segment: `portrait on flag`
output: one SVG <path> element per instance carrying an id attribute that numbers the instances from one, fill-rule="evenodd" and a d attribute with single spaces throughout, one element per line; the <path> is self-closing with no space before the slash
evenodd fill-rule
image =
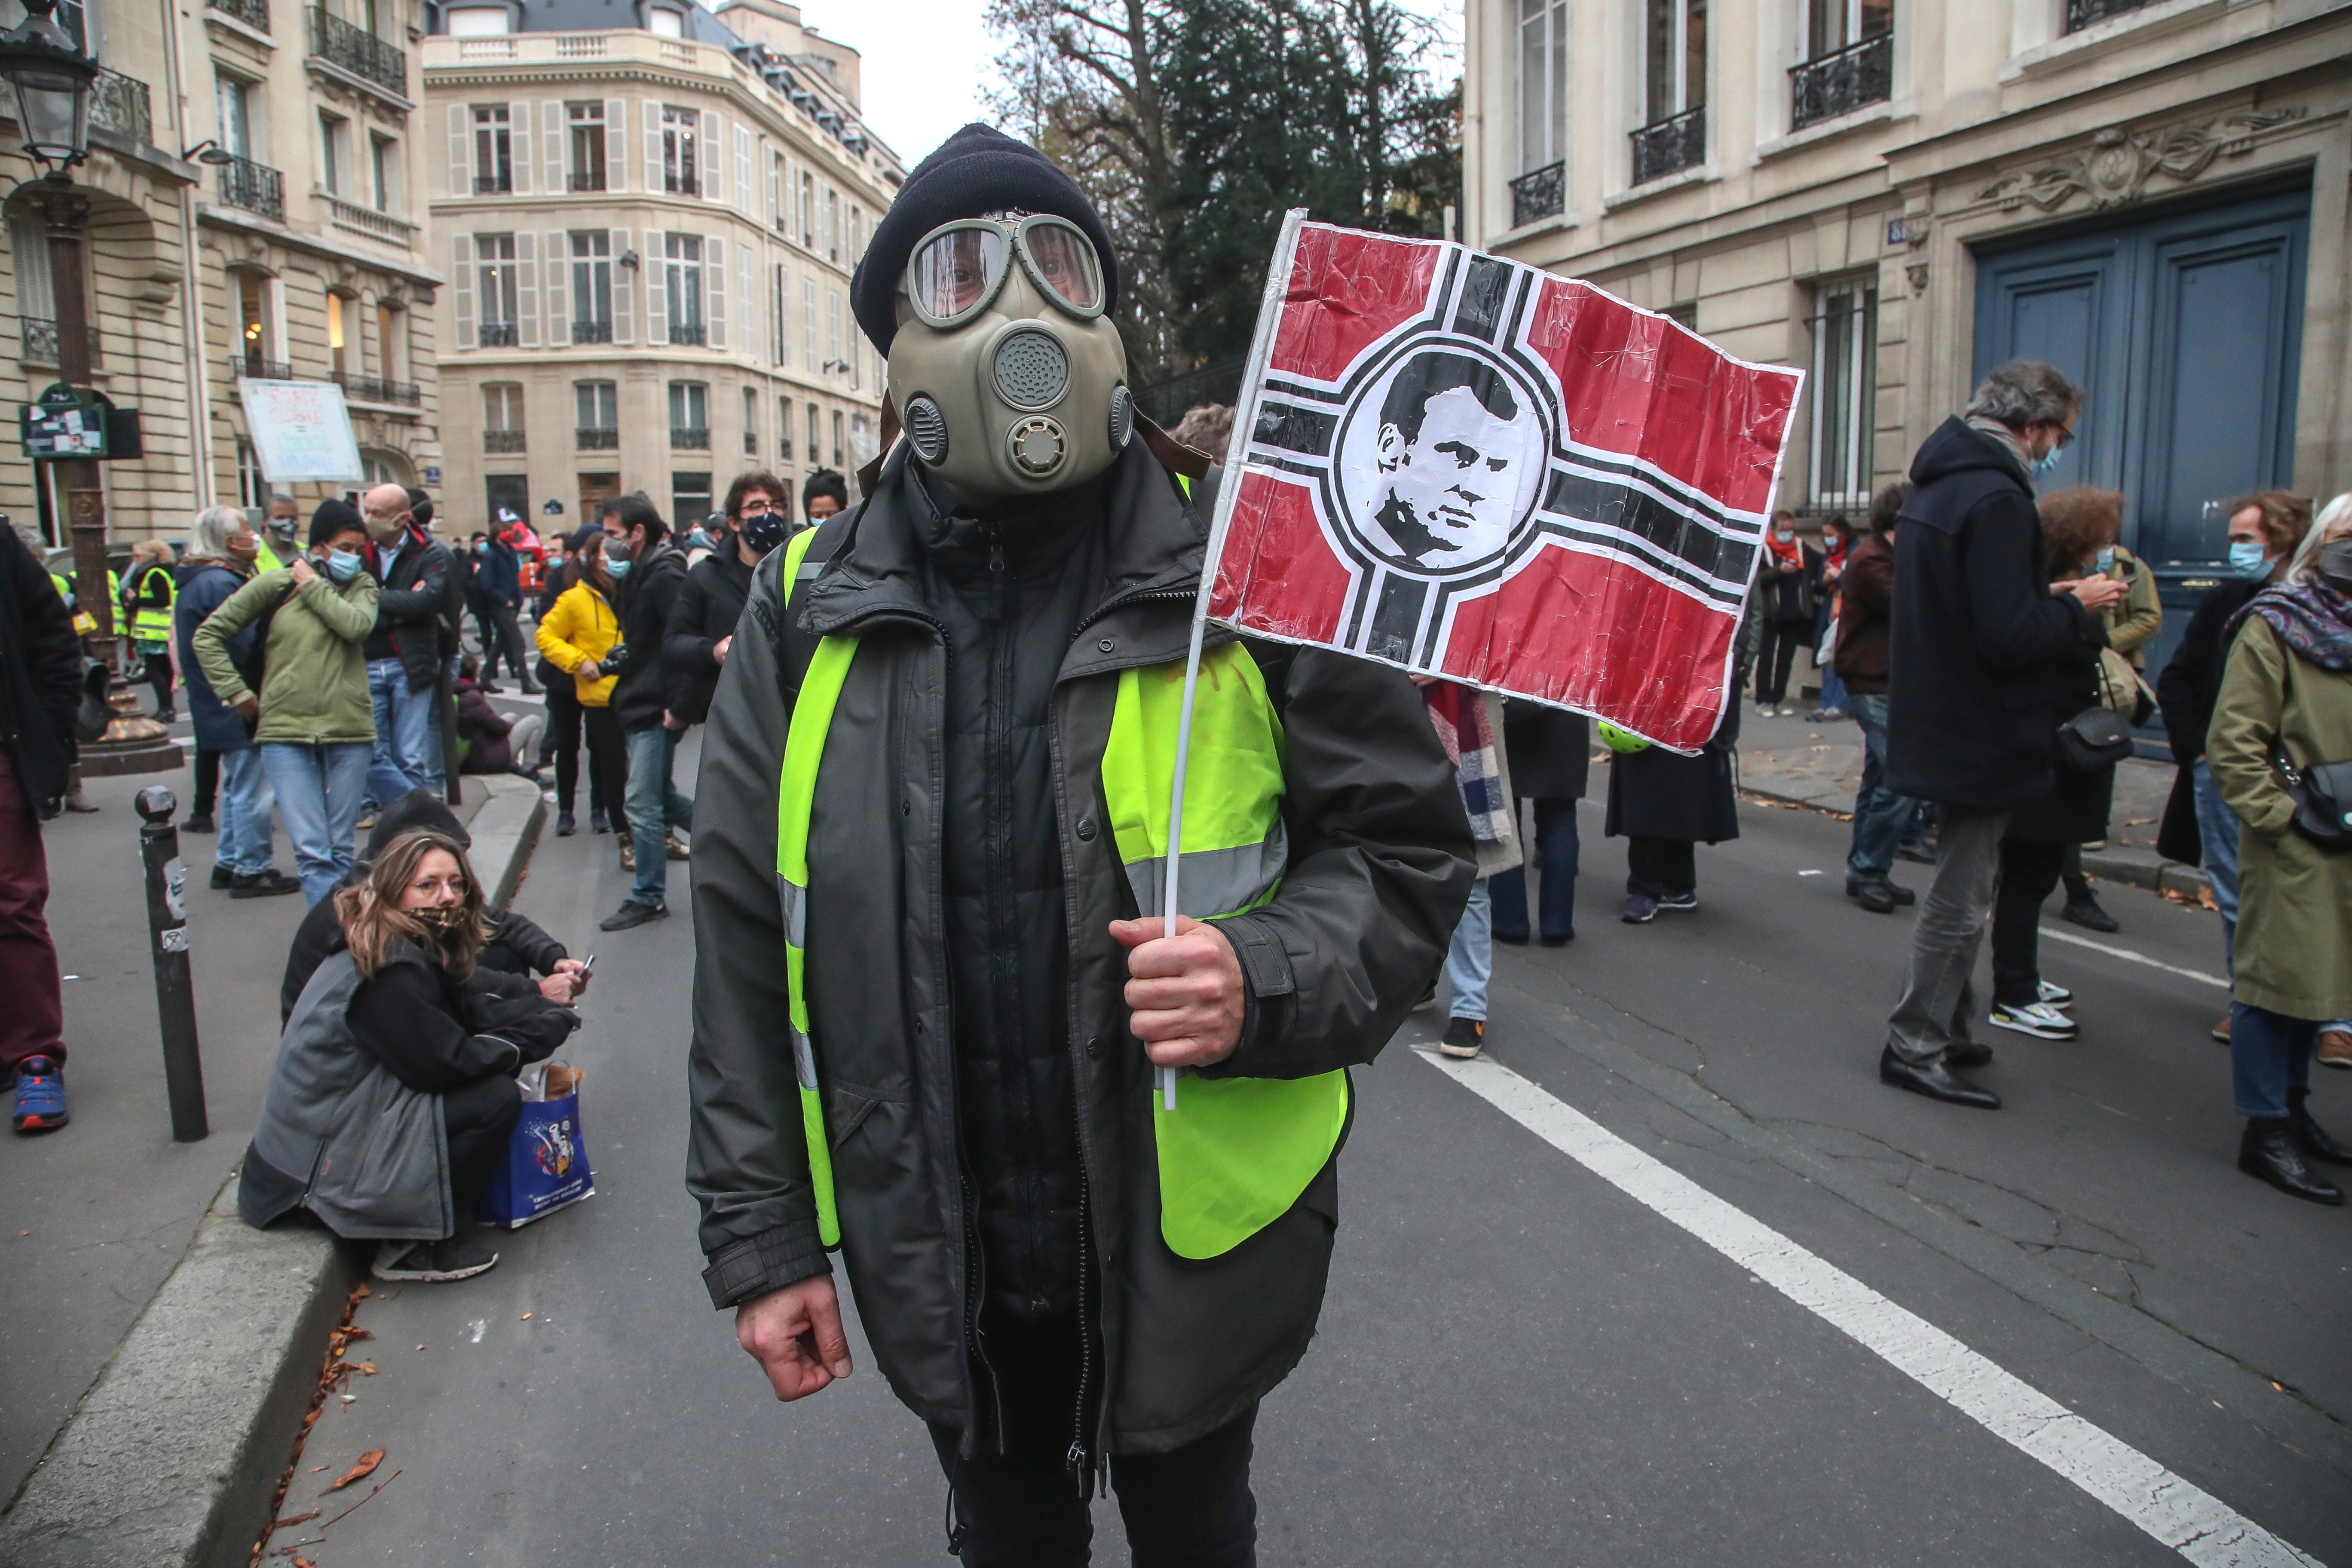
<path id="1" fill-rule="evenodd" d="M 1296 222 L 1286 226 L 1241 404 L 1208 615 L 1244 632 L 1322 646 L 1590 713 L 1676 751 L 1696 751 L 1713 733 L 1732 694 L 1738 624 L 1769 514 L 1801 374 L 1738 361 L 1672 321 L 1580 282 L 1459 247 Z"/>

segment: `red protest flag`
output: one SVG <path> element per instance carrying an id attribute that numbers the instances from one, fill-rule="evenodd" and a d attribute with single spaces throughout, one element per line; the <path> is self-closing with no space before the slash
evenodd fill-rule
<path id="1" fill-rule="evenodd" d="M 1250 634 L 1321 646 L 1589 713 L 1672 749 L 1693 752 L 1712 735 L 1731 700 L 1738 622 L 1768 520 L 1801 373 L 1735 360 L 1680 326 L 1584 283 L 1444 242 L 1405 239 L 1303 222 L 1294 214 L 1279 244 L 1229 456 L 1208 616 Z"/>

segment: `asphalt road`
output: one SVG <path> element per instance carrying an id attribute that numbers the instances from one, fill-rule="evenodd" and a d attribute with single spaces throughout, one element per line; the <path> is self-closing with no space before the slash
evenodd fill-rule
<path id="1" fill-rule="evenodd" d="M 1266 1563 L 2159 1563 L 2179 1558 L 2126 1515 L 2188 1485 L 2321 1562 L 2352 1563 L 2352 1354 L 2347 1334 L 2352 1215 L 2293 1204 L 2234 1172 L 2226 1055 L 2204 1037 L 2224 993 L 2186 973 L 2218 966 L 2213 918 L 2126 888 L 2107 892 L 2135 960 L 2053 939 L 2046 970 L 2081 993 L 2082 1041 L 2060 1046 L 1995 1033 L 2000 1114 L 1958 1111 L 1879 1087 L 1872 1071 L 1908 926 L 1842 898 L 1843 824 L 1815 814 L 1748 805 L 1741 841 L 1700 853 L 1701 910 L 1636 929 L 1616 921 L 1623 858 L 1590 805 L 1577 943 L 1500 952 L 1488 1056 L 1513 1071 L 1466 1082 L 1420 1053 L 1444 1015 L 1420 1014 L 1360 1081 L 1338 1258 L 1317 1344 L 1261 1416 L 1256 1472 Z M 474 1282 L 385 1289 L 360 1310 L 376 1366 L 316 1426 L 286 1510 L 298 1514 L 364 1449 L 385 1447 L 383 1490 L 299 1551 L 312 1563 L 896 1563 L 943 1561 L 943 1489 L 922 1431 L 870 1368 L 800 1405 L 779 1406 L 704 1295 L 682 1169 L 691 932 L 683 916 L 612 937 L 593 931 L 625 891 L 609 837 L 544 841 L 519 905 L 599 963 L 588 1025 L 567 1055 L 587 1070 L 583 1121 L 598 1195 L 506 1239 L 500 1267 Z M 2114 1439 L 2031 1415 L 1996 1432 L 2004 1372 Z M 2323 1074 L 2316 1108 L 2352 1132 L 2352 1079 Z M 1655 1195 L 1685 1177 L 1709 1195 L 1670 1220 Z M 2056 1433 L 2083 1486 L 2023 1450 Z M 1725 1255 L 1725 1228 L 1769 1237 L 1753 1267 Z M 1790 1279 L 1850 1282 L 1836 1312 Z M 1102 1557 L 1120 1560 L 1116 1508 L 1097 1509 Z M 1896 1364 L 1926 1343 L 1944 1371 L 1910 1376 Z"/>

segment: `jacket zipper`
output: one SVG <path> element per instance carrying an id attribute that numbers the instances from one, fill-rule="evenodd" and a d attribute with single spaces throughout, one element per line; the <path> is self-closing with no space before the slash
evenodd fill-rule
<path id="1" fill-rule="evenodd" d="M 1131 594 L 1112 600 L 1099 606 L 1082 620 L 1069 636 L 1073 645 L 1087 630 L 1104 618 L 1117 611 L 1142 604 L 1172 601 L 1196 601 L 1199 594 L 1196 587 L 1192 589 L 1155 591 Z"/>

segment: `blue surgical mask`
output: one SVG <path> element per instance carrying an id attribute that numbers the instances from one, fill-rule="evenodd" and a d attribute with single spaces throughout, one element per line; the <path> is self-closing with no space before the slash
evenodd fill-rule
<path id="1" fill-rule="evenodd" d="M 2052 472 L 2057 466 L 2061 458 L 2061 449 L 2053 447 L 2050 451 L 2039 458 L 2032 459 L 2029 465 L 2031 472 L 2038 477 Z"/>
<path id="2" fill-rule="evenodd" d="M 2263 542 L 2256 541 L 2231 541 L 2229 546 L 2228 558 L 2231 569 L 2241 577 L 2260 578 L 2267 575 L 2272 564 Z"/>
<path id="3" fill-rule="evenodd" d="M 2116 549 L 2112 546 L 2102 548 L 2097 553 L 2097 569 L 2103 574 L 2112 570 L 2116 561 Z"/>
<path id="4" fill-rule="evenodd" d="M 348 583 L 359 574 L 362 564 L 362 558 L 358 552 L 341 550 L 332 550 L 328 552 L 324 564 L 328 575 L 336 583 Z"/>
<path id="5" fill-rule="evenodd" d="M 616 583 L 627 575 L 632 563 L 626 559 L 613 559 L 608 555 L 605 563 L 607 572 Z"/>

